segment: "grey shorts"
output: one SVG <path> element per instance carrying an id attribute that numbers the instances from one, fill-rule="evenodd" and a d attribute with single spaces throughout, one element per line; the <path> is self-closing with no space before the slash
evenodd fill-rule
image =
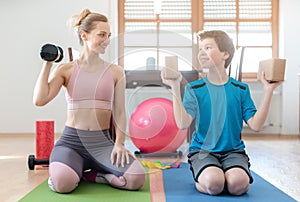
<path id="1" fill-rule="evenodd" d="M 125 164 L 124 167 L 112 165 L 110 157 L 114 144 L 113 140 L 110 137 L 109 130 L 90 131 L 80 130 L 66 126 L 60 138 L 56 143 L 51 153 L 50 158 L 50 163 L 55 162 L 60 162 L 65 164 L 72 168 L 78 175 L 81 179 L 83 171 L 88 169 L 92 169 L 99 172 L 106 173 L 111 173 L 118 176 L 122 176 L 132 163 L 134 159 L 130 155 L 130 164 Z"/>
<path id="2" fill-rule="evenodd" d="M 230 169 L 236 167 L 243 168 L 241 169 L 245 170 L 249 177 L 249 182 L 252 183 L 253 179 L 250 172 L 250 165 L 249 158 L 245 151 L 246 150 L 239 150 L 222 153 L 214 153 L 207 151 L 202 150 L 200 151 L 193 151 L 188 154 L 188 161 L 190 165 L 190 168 L 193 174 L 194 179 L 197 183 L 197 180 L 202 171 L 206 168 L 210 166 L 214 166 L 219 168 L 223 170 L 225 172 Z"/>

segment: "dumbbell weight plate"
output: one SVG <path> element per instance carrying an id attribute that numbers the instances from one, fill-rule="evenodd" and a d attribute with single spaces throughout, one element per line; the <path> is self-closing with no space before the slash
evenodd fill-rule
<path id="1" fill-rule="evenodd" d="M 34 170 L 35 164 L 35 156 L 33 155 L 29 155 L 28 160 L 28 166 L 30 170 Z"/>
<path id="2" fill-rule="evenodd" d="M 56 63 L 57 61 L 57 63 L 61 61 L 62 60 L 64 56 L 63 55 L 63 49 L 61 47 L 57 46 L 57 47 L 59 51 L 59 55 L 58 59 L 55 60 Z"/>
<path id="3" fill-rule="evenodd" d="M 48 61 L 52 61 L 56 60 L 56 59 L 58 56 L 58 48 L 54 45 L 50 44 L 46 44 L 42 46 L 40 53 L 41 58 L 44 60 Z"/>

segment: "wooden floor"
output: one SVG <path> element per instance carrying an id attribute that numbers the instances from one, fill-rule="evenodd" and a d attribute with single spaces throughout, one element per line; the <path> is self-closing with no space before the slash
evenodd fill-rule
<path id="1" fill-rule="evenodd" d="M 248 154 L 251 160 L 251 169 L 271 183 L 300 202 L 300 136 L 259 135 L 248 135 L 242 135 L 245 141 Z M 38 185 L 48 177 L 48 172 L 47 168 L 38 167 L 32 171 L 29 170 L 27 164 L 28 154 L 35 154 L 35 142 L 34 135 L 27 134 L 0 134 L 0 176 L 1 180 L 0 187 L 0 202 L 15 202 Z M 161 172 L 157 170 L 151 170 L 150 180 L 155 179 L 156 183 L 153 187 L 151 183 L 152 201 L 157 202 L 164 202 L 163 186 L 161 183 Z"/>

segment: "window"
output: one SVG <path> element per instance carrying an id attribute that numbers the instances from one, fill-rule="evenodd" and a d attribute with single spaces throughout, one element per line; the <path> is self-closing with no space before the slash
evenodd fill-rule
<path id="1" fill-rule="evenodd" d="M 241 47 L 245 47 L 244 51 L 244 55 L 242 68 L 243 72 L 243 77 L 256 77 L 260 60 L 268 59 L 274 57 L 278 57 L 278 0 L 228 0 L 224 1 L 218 0 L 206 0 L 202 1 L 199 1 L 199 8 L 203 8 L 202 12 L 199 13 L 200 25 L 200 29 L 221 29 L 227 32 L 231 37 L 233 39 L 238 51 Z"/>
<path id="2" fill-rule="evenodd" d="M 119 0 L 119 34 L 122 35 L 120 43 L 120 58 L 119 62 L 126 70 L 154 68 L 148 64 L 155 64 L 154 67 L 158 69 L 164 65 L 164 56 L 175 54 L 179 55 L 179 70 L 199 69 L 196 57 L 197 53 L 197 41 L 196 34 L 199 30 L 220 29 L 225 31 L 231 36 L 237 49 L 244 47 L 243 76 L 256 76 L 259 61 L 265 59 L 278 56 L 278 0 L 174 0 Z"/>
<path id="3" fill-rule="evenodd" d="M 155 0 L 120 0 L 119 5 L 123 10 L 123 15 L 120 15 L 121 21 L 119 24 L 119 30 L 122 40 L 122 45 L 119 50 L 120 61 L 126 70 L 132 70 L 159 69 L 165 65 L 165 56 L 176 55 L 178 56 L 178 66 L 180 70 L 192 70 L 193 53 L 192 26 L 192 9 L 191 0 L 163 0 L 159 1 Z"/>

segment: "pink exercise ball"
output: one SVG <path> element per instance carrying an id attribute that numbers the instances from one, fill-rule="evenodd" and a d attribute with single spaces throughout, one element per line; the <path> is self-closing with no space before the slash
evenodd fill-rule
<path id="1" fill-rule="evenodd" d="M 173 105 L 171 100 L 163 98 L 151 98 L 144 101 L 136 107 L 130 118 L 129 131 L 131 139 L 133 143 L 141 152 L 146 153 L 169 153 L 174 152 L 181 146 L 185 139 L 187 134 L 187 129 L 183 130 L 178 129 L 175 120 L 173 112 Z"/>

